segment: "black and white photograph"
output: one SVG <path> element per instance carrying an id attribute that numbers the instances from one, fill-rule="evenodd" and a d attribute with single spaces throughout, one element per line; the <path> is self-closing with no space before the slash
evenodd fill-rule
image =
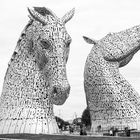
<path id="1" fill-rule="evenodd" d="M 134 140 L 140 138 L 140 59 L 140 13 L 140 0 L 23 0 L 3 0 L 0 6 L 0 98 L 0 139 L 28 139 L 51 140 L 60 139 L 73 140 L 94 140 L 98 139 L 105 140 L 117 140 L 130 139 Z"/>

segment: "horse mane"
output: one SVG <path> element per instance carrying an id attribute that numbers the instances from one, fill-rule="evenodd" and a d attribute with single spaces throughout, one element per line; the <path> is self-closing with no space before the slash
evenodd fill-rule
<path id="1" fill-rule="evenodd" d="M 10 63 L 14 60 L 16 55 L 18 52 L 20 48 L 19 47 L 20 43 L 24 38 L 26 36 L 26 32 L 27 28 L 31 26 L 33 22 L 33 20 L 30 20 L 23 30 L 17 42 L 15 49 L 9 62 L 8 65 L 10 65 Z"/>

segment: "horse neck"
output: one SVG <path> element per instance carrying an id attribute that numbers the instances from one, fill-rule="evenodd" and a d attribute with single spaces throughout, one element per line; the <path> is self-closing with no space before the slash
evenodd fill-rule
<path id="1" fill-rule="evenodd" d="M 95 68 L 96 69 L 92 69 L 94 74 L 95 73 L 98 71 L 102 71 L 103 76 L 104 75 L 108 75 L 106 74 L 108 73 L 113 76 L 115 75 L 119 76 L 119 66 L 118 62 L 110 62 L 105 60 L 102 53 L 103 50 L 100 48 L 99 47 L 101 46 L 96 46 L 96 49 L 95 47 L 94 45 L 88 57 L 88 61 L 89 59 L 91 64 L 92 62 L 92 64 Z M 105 79 L 109 77 L 107 76 L 104 77 Z"/>
<path id="2" fill-rule="evenodd" d="M 35 54 L 29 52 L 28 47 L 30 47 L 30 43 L 32 43 L 26 37 L 21 39 L 20 43 L 17 44 L 18 51 L 15 55 L 11 60 L 11 62 L 10 62 L 5 76 L 3 90 L 3 95 L 6 88 L 4 88 L 9 86 L 7 85 L 12 85 L 12 87 L 16 87 L 17 86 L 24 90 L 26 90 L 27 87 L 33 87 L 34 90 L 31 92 L 35 98 L 42 98 L 42 96 L 46 97 L 46 94 L 38 94 L 38 90 L 48 93 L 49 92 L 48 81 L 45 76 L 43 72 L 38 69 L 35 58 Z M 7 93 L 15 95 L 14 90 L 11 91 L 10 87 Z M 29 93 L 27 91 L 27 97 Z M 18 92 L 20 93 L 21 91 L 19 90 Z M 10 80 L 9 78 L 10 76 Z M 36 88 L 36 92 L 35 90 Z"/>

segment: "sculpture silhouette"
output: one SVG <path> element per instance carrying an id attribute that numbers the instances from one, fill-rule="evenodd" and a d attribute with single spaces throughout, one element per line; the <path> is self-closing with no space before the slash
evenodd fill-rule
<path id="1" fill-rule="evenodd" d="M 100 40 L 97 41 L 84 36 L 85 41 L 93 45 L 92 49 L 87 58 L 85 66 L 84 77 L 84 86 L 86 95 L 87 103 L 89 107 L 90 111 L 92 125 L 91 130 L 93 133 L 97 131 L 98 125 L 103 129 L 109 130 L 108 129 L 114 126 L 119 128 L 128 126 L 133 129 L 140 129 L 140 96 L 125 79 L 119 72 L 119 68 L 124 66 L 129 63 L 133 56 L 140 48 L 140 26 L 136 26 L 134 27 L 120 32 L 114 33 L 110 33 Z"/>
<path id="2" fill-rule="evenodd" d="M 0 100 L 0 134 L 17 133 L 28 133 L 37 134 L 41 133 L 46 134 L 59 133 L 59 130 L 56 121 L 54 117 L 53 108 L 53 104 L 60 105 L 64 103 L 68 96 L 70 90 L 70 86 L 67 79 L 66 72 L 66 65 L 68 57 L 69 51 L 69 46 L 71 42 L 71 38 L 67 32 L 65 28 L 65 23 L 69 21 L 73 17 L 74 13 L 74 9 L 73 9 L 61 18 L 56 17 L 56 15 L 50 10 L 44 7 L 34 7 L 34 9 L 28 9 L 29 13 L 30 20 L 21 34 L 17 44 L 16 48 L 8 65 L 8 68 L 4 80 L 3 88 L 2 93 Z"/>

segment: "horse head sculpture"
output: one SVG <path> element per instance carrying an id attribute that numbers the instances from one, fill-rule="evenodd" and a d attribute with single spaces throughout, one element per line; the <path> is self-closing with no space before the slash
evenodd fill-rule
<path id="1" fill-rule="evenodd" d="M 90 110 L 92 126 L 92 133 L 97 132 L 98 125 L 105 129 L 109 129 L 112 127 L 118 127 L 118 129 L 128 126 L 133 129 L 140 129 L 140 115 L 140 96 L 125 79 L 119 72 L 119 68 L 124 66 L 129 63 L 133 56 L 140 48 L 140 26 L 136 26 L 134 27 L 120 32 L 114 33 L 110 33 L 100 40 L 95 40 L 84 36 L 85 41 L 89 43 L 89 44 L 93 44 L 93 48 L 87 58 L 85 66 L 84 79 L 84 84 L 87 101 L 87 104 Z"/>
<path id="2" fill-rule="evenodd" d="M 15 133 L 45 133 L 49 134 L 54 133 L 59 133 L 58 127 L 54 117 L 53 108 L 53 104 L 58 105 L 63 104 L 69 95 L 70 87 L 67 77 L 66 72 L 66 65 L 68 58 L 71 40 L 70 35 L 66 32 L 65 24 L 73 17 L 74 13 L 74 8 L 61 18 L 58 18 L 50 9 L 43 7 L 34 7 L 34 9 L 30 9 L 28 8 L 30 20 L 21 34 L 19 39 L 15 50 L 9 63 L 7 71 L 5 76 L 2 94 L 0 100 L 0 134 Z"/>

